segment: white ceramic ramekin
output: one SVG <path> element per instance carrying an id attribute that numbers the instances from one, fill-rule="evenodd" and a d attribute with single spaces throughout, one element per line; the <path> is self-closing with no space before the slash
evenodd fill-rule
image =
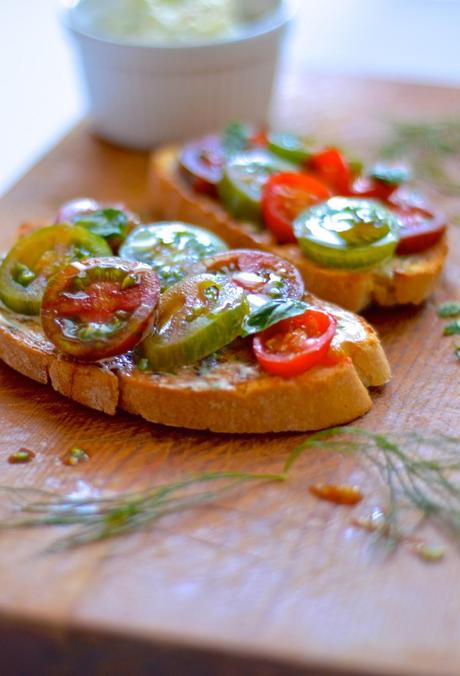
<path id="1" fill-rule="evenodd" d="M 229 120 L 236 119 L 259 123 L 265 120 L 267 116 L 282 37 L 292 14 L 292 3 L 287 0 L 272 0 L 275 9 L 263 23 L 250 27 L 237 38 L 196 45 L 172 46 L 135 45 L 112 41 L 78 30 L 70 8 L 62 12 L 63 21 L 75 40 L 80 59 L 89 97 L 90 115 L 95 132 L 106 139 L 131 148 L 148 149 L 160 143 L 190 138 L 221 127 Z"/>

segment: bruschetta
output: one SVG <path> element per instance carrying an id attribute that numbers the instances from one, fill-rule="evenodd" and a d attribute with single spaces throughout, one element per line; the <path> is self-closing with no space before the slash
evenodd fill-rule
<path id="1" fill-rule="evenodd" d="M 224 238 L 231 246 L 258 248 L 284 257 L 300 270 L 308 290 L 318 296 L 355 312 L 360 312 L 370 305 L 390 306 L 422 303 L 430 294 L 442 270 L 447 253 L 446 218 L 405 185 L 406 174 L 401 168 L 378 165 L 366 171 L 355 162 L 349 162 L 337 148 L 312 148 L 312 142 L 292 134 L 278 133 L 251 134 L 244 125 L 233 124 L 221 135 L 212 135 L 182 146 L 168 146 L 156 150 L 151 157 L 149 181 L 152 208 L 158 218 L 177 219 L 198 223 Z"/>
<path id="2" fill-rule="evenodd" d="M 256 433 L 315 430 L 348 422 L 366 413 L 373 404 L 368 389 L 384 385 L 390 378 L 389 365 L 374 329 L 364 320 L 305 291 L 301 275 L 291 263 L 271 253 L 245 249 L 229 250 L 225 241 L 201 227 L 179 222 L 141 224 L 121 206 L 84 205 L 78 202 L 58 213 L 58 223 L 23 233 L 0 264 L 0 358 L 13 369 L 86 406 L 114 415 L 120 409 L 152 422 L 179 427 L 230 433 Z"/>

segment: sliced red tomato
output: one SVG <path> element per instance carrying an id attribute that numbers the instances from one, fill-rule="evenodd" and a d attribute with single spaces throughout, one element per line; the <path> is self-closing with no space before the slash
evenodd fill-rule
<path id="1" fill-rule="evenodd" d="M 341 152 L 336 148 L 327 148 L 311 156 L 308 166 L 317 176 L 322 181 L 336 194 L 344 196 L 349 194 L 350 188 L 353 178 L 353 173 L 347 161 Z"/>
<path id="2" fill-rule="evenodd" d="M 396 191 L 410 179 L 410 170 L 404 165 L 386 164 L 378 163 L 369 169 L 366 175 L 361 175 L 359 171 L 351 187 L 351 195 L 362 197 L 379 199 L 385 201 Z"/>
<path id="3" fill-rule="evenodd" d="M 444 215 L 416 207 L 408 209 L 397 208 L 394 210 L 402 225 L 400 229 L 400 240 L 395 253 L 402 255 L 418 253 L 427 249 L 436 244 L 445 232 L 447 225 Z"/>
<path id="4" fill-rule="evenodd" d="M 445 215 L 440 212 L 434 211 L 419 195 L 401 190 L 391 195 L 388 201 L 389 208 L 397 215 L 400 225 L 400 240 L 395 253 L 402 255 L 413 254 L 424 251 L 437 243 L 445 232 L 447 225 Z"/>
<path id="5" fill-rule="evenodd" d="M 379 199 L 385 202 L 398 187 L 397 185 L 388 183 L 369 176 L 358 176 L 353 182 L 349 193 L 354 196 L 361 197 Z"/>
<path id="6" fill-rule="evenodd" d="M 229 276 L 235 284 L 244 289 L 248 294 L 248 299 L 252 308 L 265 304 L 267 300 L 302 299 L 305 290 L 302 278 L 295 266 L 283 259 L 270 253 L 242 249 L 219 253 L 203 260 L 194 268 L 195 272 L 205 272 Z"/>
<path id="7" fill-rule="evenodd" d="M 220 135 L 210 135 L 188 144 L 183 148 L 180 158 L 180 165 L 189 178 L 193 187 L 196 191 L 214 196 L 217 194 L 216 187 L 222 178 L 225 161 L 225 156 Z"/>
<path id="8" fill-rule="evenodd" d="M 160 295 L 160 283 L 156 274 L 150 267 L 140 263 L 112 257 L 87 259 L 83 262 L 75 262 L 60 271 L 50 279 L 44 293 L 41 311 L 42 324 L 45 334 L 59 350 L 82 360 L 94 361 L 121 354 L 133 348 L 145 335 L 153 324 Z"/>
<path id="9" fill-rule="evenodd" d="M 304 314 L 284 320 L 267 329 L 254 337 L 253 342 L 254 353 L 261 367 L 270 374 L 288 378 L 298 376 L 316 365 L 328 363 L 328 352 L 336 330 L 337 323 L 335 317 L 321 309 L 310 308 Z"/>
<path id="10" fill-rule="evenodd" d="M 255 131 L 249 139 L 249 146 L 252 147 L 256 146 L 257 147 L 267 147 L 268 143 L 268 132 L 266 128 L 262 128 L 257 131 Z"/>
<path id="11" fill-rule="evenodd" d="M 296 239 L 293 232 L 292 223 L 300 213 L 314 204 L 329 198 L 331 194 L 327 186 L 312 175 L 290 172 L 285 172 L 272 175 L 264 187 L 262 195 L 262 210 L 265 223 L 275 236 L 279 243 L 295 243 Z"/>

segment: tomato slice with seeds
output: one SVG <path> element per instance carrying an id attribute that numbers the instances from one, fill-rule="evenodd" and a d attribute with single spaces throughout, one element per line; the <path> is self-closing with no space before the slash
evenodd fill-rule
<path id="1" fill-rule="evenodd" d="M 292 226 L 293 221 L 300 213 L 314 204 L 329 198 L 331 194 L 327 186 L 312 175 L 290 172 L 273 174 L 264 187 L 262 195 L 262 210 L 265 223 L 275 236 L 279 243 L 295 243 L 296 241 Z"/>
<path id="2" fill-rule="evenodd" d="M 400 240 L 396 250 L 397 254 L 402 255 L 415 254 L 426 250 L 435 245 L 440 239 L 444 233 L 447 227 L 445 216 L 439 212 L 433 212 L 425 208 L 414 206 L 394 206 L 392 210 L 397 217 L 400 223 Z"/>
<path id="3" fill-rule="evenodd" d="M 300 214 L 295 220 L 293 226 L 300 248 L 307 257 L 323 266 L 337 268 L 368 268 L 394 255 L 399 239 L 399 221 L 393 212 L 378 201 L 359 198 L 340 197 L 336 196 L 314 206 Z"/>
<path id="4" fill-rule="evenodd" d="M 146 337 L 141 346 L 142 351 L 147 358 L 153 371 L 168 371 L 187 364 L 192 364 L 213 353 L 230 343 L 240 335 L 243 322 L 249 310 L 248 302 L 244 291 L 227 279 L 207 274 L 198 274 L 187 278 L 171 287 L 163 293 L 160 300 L 157 331 Z"/>
<path id="5" fill-rule="evenodd" d="M 61 268 L 69 264 L 73 260 L 81 260 L 91 257 L 111 256 L 112 252 L 106 241 L 81 227 L 66 224 L 45 227 L 34 231 L 17 241 L 0 266 L 0 297 L 5 305 L 16 312 L 31 315 L 39 315 L 44 290 L 48 279 Z"/>
<path id="6" fill-rule="evenodd" d="M 163 290 L 184 278 L 198 261 L 220 251 L 226 250 L 227 246 L 222 240 L 211 232 L 199 227 L 178 221 L 172 222 L 162 222 L 149 224 L 139 227 L 129 235 L 121 247 L 119 253 L 121 257 L 131 260 L 136 260 L 150 265 L 158 274 Z"/>
<path id="7" fill-rule="evenodd" d="M 410 178 L 410 174 L 406 166 L 377 164 L 365 175 L 360 175 L 355 178 L 350 190 L 350 194 L 358 197 L 378 199 L 384 201 L 388 200 L 392 194 L 399 189 L 401 185 L 407 182 Z"/>
<path id="8" fill-rule="evenodd" d="M 230 123 L 222 135 L 212 134 L 191 142 L 183 147 L 179 160 L 179 164 L 182 171 L 187 177 L 195 191 L 214 197 L 218 196 L 217 186 L 222 179 L 228 159 L 238 153 L 249 149 L 266 148 L 268 142 L 267 131 L 263 128 L 255 130 L 239 123 Z M 233 148 L 228 149 L 228 134 L 233 137 L 236 132 L 236 142 L 230 143 Z"/>
<path id="9" fill-rule="evenodd" d="M 128 234 L 141 223 L 138 215 L 131 211 L 122 203 L 102 203 L 90 198 L 76 198 L 63 204 L 58 211 L 55 223 L 69 223 L 78 225 L 103 238 L 109 243 L 115 254 Z"/>
<path id="10" fill-rule="evenodd" d="M 231 278 L 232 282 L 246 291 L 251 310 L 261 306 L 270 300 L 301 299 L 305 291 L 303 279 L 295 266 L 280 257 L 269 253 L 243 249 L 238 249 L 220 253 L 203 260 L 194 268 L 194 272 L 203 272 L 226 276 Z"/>
<path id="11" fill-rule="evenodd" d="M 350 190 L 350 194 L 357 197 L 378 199 L 384 201 L 386 201 L 397 188 L 399 186 L 379 180 L 370 176 L 359 176 L 354 180 Z"/>
<path id="12" fill-rule="evenodd" d="M 342 153 L 336 148 L 327 148 L 311 156 L 308 166 L 335 194 L 348 196 L 353 177 L 353 173 L 347 161 Z"/>
<path id="13" fill-rule="evenodd" d="M 50 279 L 44 293 L 41 311 L 42 325 L 46 336 L 60 351 L 82 360 L 94 361 L 118 355 L 132 349 L 151 328 L 155 320 L 160 294 L 160 282 L 155 272 L 146 265 L 113 257 L 89 259 L 83 262 L 75 262 L 60 271 Z"/>
<path id="14" fill-rule="evenodd" d="M 261 367 L 270 374 L 288 378 L 298 376 L 317 365 L 328 363 L 328 352 L 333 338 L 336 332 L 337 321 L 329 312 L 311 307 L 305 313 L 282 321 L 267 329 L 254 337 L 253 342 L 254 353 Z"/>
<path id="15" fill-rule="evenodd" d="M 258 222 L 262 216 L 261 207 L 263 187 L 271 175 L 277 173 L 295 171 L 295 166 L 262 148 L 252 148 L 252 149 L 237 153 L 227 160 L 222 178 L 218 186 L 218 192 L 224 206 L 236 219 Z"/>
<path id="16" fill-rule="evenodd" d="M 179 161 L 182 171 L 187 175 L 191 182 L 192 186 L 196 191 L 214 196 L 217 194 L 216 187 L 222 177 L 225 160 L 225 156 L 220 135 L 209 135 L 201 139 L 188 143 L 183 149 Z"/>
<path id="17" fill-rule="evenodd" d="M 268 147 L 271 152 L 295 164 L 303 165 L 311 158 L 312 154 L 313 140 L 307 137 L 302 137 L 292 133 L 286 132 L 273 132 L 268 137 Z"/>

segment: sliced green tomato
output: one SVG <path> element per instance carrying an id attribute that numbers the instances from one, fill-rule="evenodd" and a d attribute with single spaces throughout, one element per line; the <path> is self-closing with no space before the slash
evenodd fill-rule
<path id="1" fill-rule="evenodd" d="M 120 249 L 119 254 L 122 258 L 139 261 L 150 265 L 159 276 L 162 290 L 183 279 L 197 262 L 216 253 L 227 250 L 227 246 L 219 237 L 204 229 L 180 222 L 165 222 L 140 226 L 130 234 Z"/>
<path id="2" fill-rule="evenodd" d="M 302 137 L 292 133 L 286 132 L 275 132 L 268 135 L 268 147 L 271 152 L 280 157 L 296 164 L 303 164 L 311 157 L 312 153 L 313 140 L 306 137 Z"/>
<path id="3" fill-rule="evenodd" d="M 254 149 L 239 153 L 229 159 L 224 171 L 223 177 L 218 186 L 219 195 L 226 209 L 237 219 L 252 221 L 259 221 L 262 215 L 261 210 L 262 190 L 269 176 L 275 173 L 296 170 L 295 166 L 262 149 Z"/>
<path id="4" fill-rule="evenodd" d="M 322 265 L 339 268 L 364 268 L 372 266 L 393 255 L 399 240 L 399 225 L 397 217 L 379 202 L 372 200 L 356 198 L 333 197 L 322 203 L 314 206 L 300 214 L 294 222 L 294 231 L 300 247 L 306 256 Z"/>
<path id="5" fill-rule="evenodd" d="M 161 297 L 160 301 L 157 331 L 148 336 L 142 343 L 142 349 L 153 371 L 169 371 L 186 364 L 192 364 L 220 349 L 238 337 L 241 331 L 243 321 L 249 310 L 245 292 L 240 288 L 224 278 L 220 279 L 213 275 L 203 274 L 190 277 L 168 289 Z"/>
<path id="6" fill-rule="evenodd" d="M 112 250 L 104 239 L 79 226 L 64 224 L 58 224 L 39 229 L 19 240 L 10 251 L 0 266 L 0 298 L 5 305 L 16 312 L 29 315 L 38 315 L 47 280 L 61 268 L 76 260 L 82 260 L 93 256 L 97 257 L 112 256 Z"/>

